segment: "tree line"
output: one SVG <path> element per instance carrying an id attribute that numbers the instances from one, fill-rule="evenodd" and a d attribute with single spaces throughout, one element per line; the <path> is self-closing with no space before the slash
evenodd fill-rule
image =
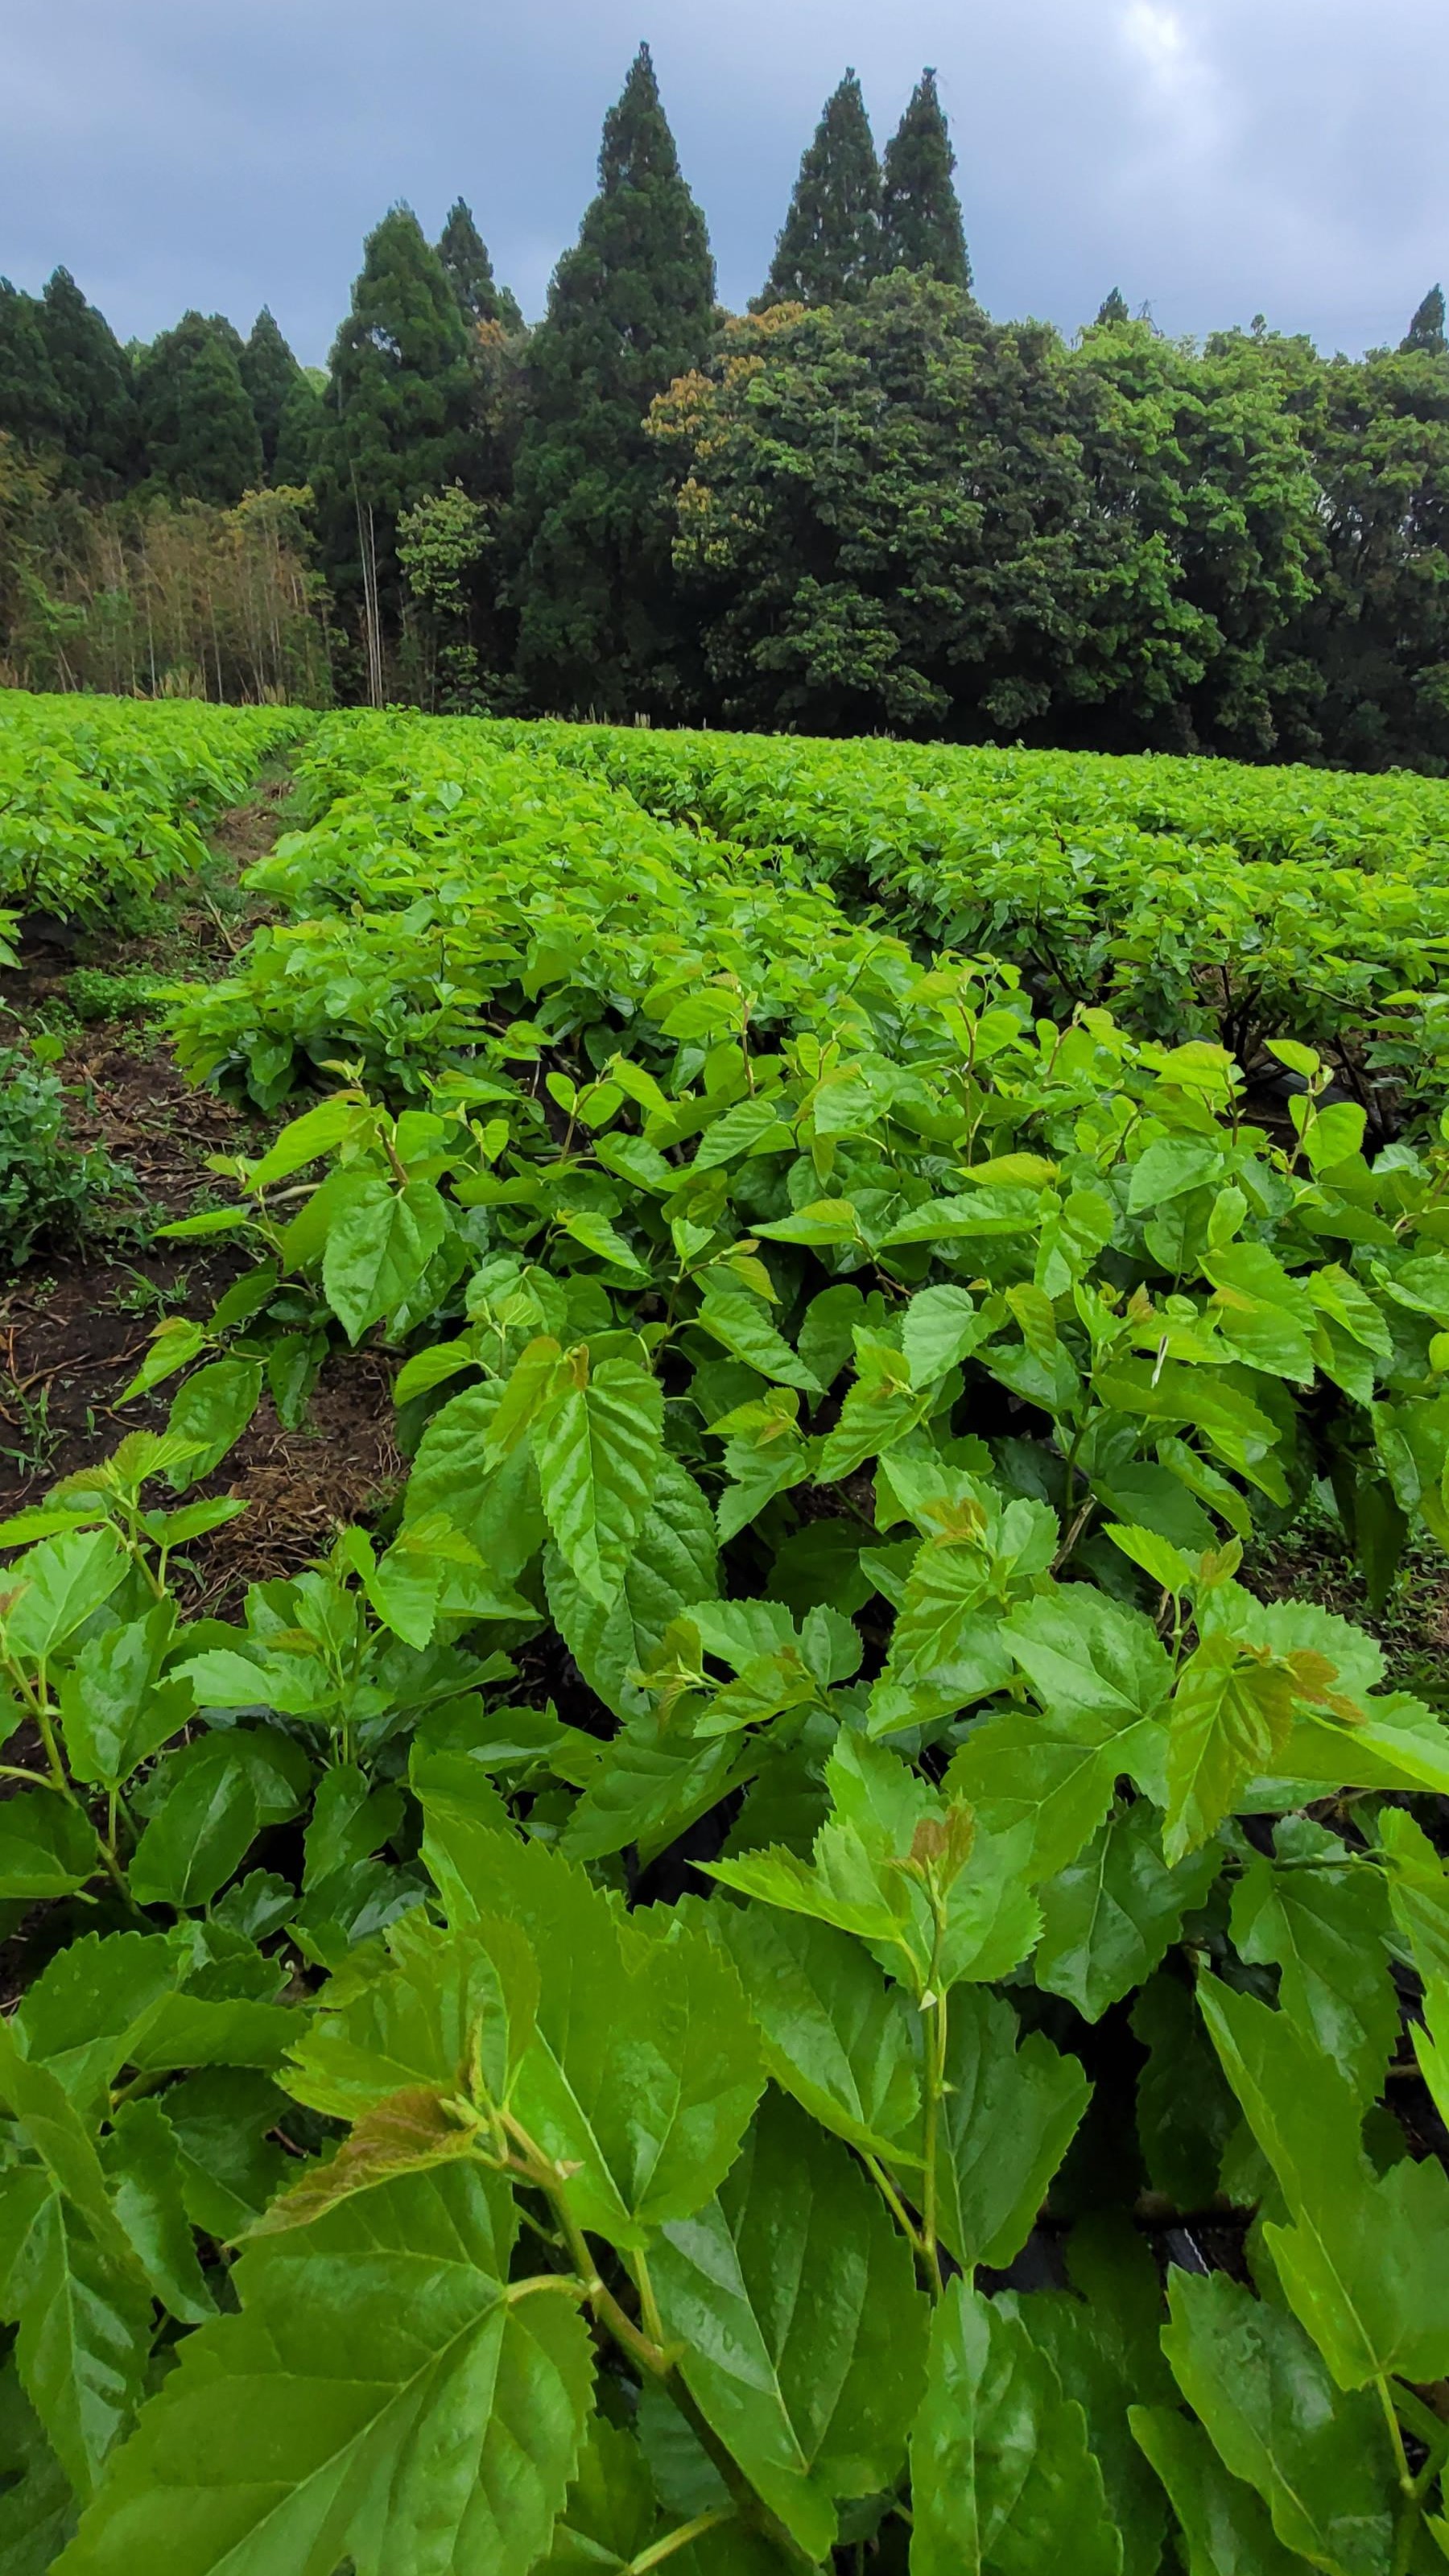
<path id="1" fill-rule="evenodd" d="M 426 706 L 1220 753 L 1449 769 L 1449 356 L 1442 291 L 1430 290 L 1399 343 L 1351 361 L 1254 322 L 1195 343 L 1167 338 L 1115 288 L 1071 341 L 1041 322 L 996 323 L 975 299 L 949 132 L 930 70 L 879 157 L 854 72 L 834 90 L 804 157 L 765 285 L 743 316 L 720 309 L 706 225 L 682 171 L 645 46 L 603 128 L 598 190 L 530 331 L 461 199 L 431 244 L 409 208 L 395 205 L 372 234 L 326 371 L 300 367 L 267 309 L 244 340 L 226 319 L 192 312 L 149 345 L 123 348 L 63 268 L 34 299 L 0 279 L 0 674 L 28 684 L 418 702 Z"/>

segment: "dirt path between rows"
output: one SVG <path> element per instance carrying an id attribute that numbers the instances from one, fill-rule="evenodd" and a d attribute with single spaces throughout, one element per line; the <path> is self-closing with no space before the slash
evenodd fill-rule
<path id="1" fill-rule="evenodd" d="M 244 869 L 268 851 L 284 826 L 289 777 L 272 771 L 212 835 L 217 872 L 212 885 L 184 889 L 167 928 L 132 940 L 92 936 L 23 952 L 23 972 L 0 977 L 0 1043 L 47 1026 L 66 1040 L 59 1071 L 68 1088 L 70 1128 L 79 1145 L 101 1144 L 134 1178 L 118 1205 L 121 1222 L 77 1247 L 37 1245 L 31 1259 L 0 1290 L 0 1516 L 38 1501 L 55 1481 L 104 1457 L 130 1429 L 163 1427 L 173 1384 L 118 1410 L 117 1403 L 163 1315 L 205 1315 L 243 1262 L 228 1249 L 155 1240 L 156 1227 L 226 1195 L 207 1156 L 260 1150 L 268 1125 L 183 1080 L 160 1024 L 142 1019 L 82 1026 L 65 1012 L 66 981 L 76 965 L 102 965 L 107 973 L 221 976 L 246 937 L 249 917 L 235 890 Z M 201 1492 L 236 1495 L 249 1511 L 192 1550 L 198 1583 L 195 1608 L 231 1606 L 248 1582 L 293 1572 L 328 1546 L 335 1528 L 377 1501 L 398 1475 L 387 1366 L 363 1352 L 325 1369 L 302 1429 L 285 1431 L 266 1396 L 246 1435 Z"/>

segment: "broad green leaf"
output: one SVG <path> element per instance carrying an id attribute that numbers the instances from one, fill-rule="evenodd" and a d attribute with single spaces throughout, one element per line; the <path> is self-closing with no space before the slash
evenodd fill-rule
<path id="1" fill-rule="evenodd" d="M 1333 2576 L 1382 2576 L 1389 2563 L 1393 2499 L 1383 2418 L 1376 2398 L 1364 2392 L 1345 2396 L 1336 2390 L 1322 2361 L 1295 2319 L 1222 2274 L 1192 2276 L 1177 2272 L 1170 2288 L 1171 2324 L 1163 2331 L 1163 2348 L 1184 2396 L 1202 2422 L 1228 2474 L 1253 2488 L 1266 2504 L 1278 2540 Z"/>
<path id="2" fill-rule="evenodd" d="M 0 2375 L 0 2551 L 0 2576 L 47 2576 L 76 2523 L 72 2488 L 24 2392 L 13 2355 Z"/>
<path id="3" fill-rule="evenodd" d="M 901 1342 L 910 1370 L 912 1386 L 918 1389 L 936 1382 L 971 1351 L 986 1329 L 969 1292 L 958 1285 L 941 1285 L 922 1289 L 910 1300 L 901 1319 Z"/>
<path id="4" fill-rule="evenodd" d="M 123 2274 L 134 2269 L 129 2240 L 116 2216 L 91 2132 L 54 2071 L 31 2061 L 20 2054 L 12 2025 L 0 2021 L 0 2100 L 21 2126 L 26 2144 L 41 2160 L 57 2189 L 80 2215 L 99 2250 Z"/>
<path id="5" fill-rule="evenodd" d="M 1166 1968 L 1145 1982 L 1131 2010 L 1131 2028 L 1149 2054 L 1137 2080 L 1135 2120 L 1149 2182 L 1181 2212 L 1208 2209 L 1217 2193 L 1224 2154 L 1241 2121 L 1238 2106 L 1205 2031 L 1191 1988 Z"/>
<path id="6" fill-rule="evenodd" d="M 727 1282 L 716 1273 L 709 1278 L 695 1322 L 732 1355 L 772 1382 L 796 1388 L 816 1398 L 824 1391 L 818 1380 L 772 1323 L 762 1302 L 743 1286 Z"/>
<path id="7" fill-rule="evenodd" d="M 560 1553 L 585 1596 L 608 1608 L 622 1590 L 658 1476 L 662 1457 L 663 1394 L 657 1379 L 625 1358 L 606 1358 L 592 1364 L 583 1349 L 570 1356 L 562 1389 L 534 1427 L 533 1444 L 545 1514 Z"/>
<path id="8" fill-rule="evenodd" d="M 700 1929 L 645 1912 L 629 1921 L 577 1866 L 538 1843 L 453 1823 L 441 1839 L 429 1818 L 424 1853 L 456 1925 L 496 1912 L 527 1939 L 537 1961 L 540 1984 L 535 2033 L 514 2080 L 512 2108 L 547 2157 L 578 2168 L 567 2185 L 575 2218 L 625 2248 L 643 2246 L 649 2228 L 700 2205 L 728 2168 L 758 2098 L 763 2076 L 757 2040 L 734 1969 Z"/>
<path id="9" fill-rule="evenodd" d="M 1064 2396 L 1078 2403 L 1087 2421 L 1088 2446 L 1100 2469 L 1109 2513 L 1123 2539 L 1123 2576 L 1159 2576 L 1167 2517 L 1158 2485 L 1132 2436 L 1127 2413 L 1132 2400 L 1173 2399 L 1173 2383 L 1161 2352 L 1162 2288 L 1154 2256 L 1125 2211 L 1103 2211 L 1077 2223 L 1065 2244 L 1068 2289 L 1038 2293 L 1016 2306 L 1054 2367 Z"/>
<path id="10" fill-rule="evenodd" d="M 165 1903 L 182 1910 L 207 1904 L 239 1865 L 264 1821 L 283 1821 L 301 1803 L 272 1754 L 273 1739 L 259 1731 L 233 1728 L 201 1736 L 166 1757 L 164 1793 L 145 1825 L 130 1867 L 130 1886 L 141 1903 Z"/>
<path id="11" fill-rule="evenodd" d="M 105 2144 L 104 2166 L 119 2220 L 152 2289 L 171 2315 L 188 2324 L 200 2323 L 213 2313 L 215 2304 L 201 2272 L 184 2203 L 180 2148 L 160 2100 L 143 2096 L 122 2104 Z"/>
<path id="12" fill-rule="evenodd" d="M 5 1569 L 0 1624 L 9 1652 L 20 1661 L 36 1662 L 55 1653 L 118 1588 L 128 1563 L 114 1530 L 71 1530 L 44 1540 Z"/>
<path id="13" fill-rule="evenodd" d="M 177 1493 L 208 1476 L 234 1446 L 251 1421 L 262 1391 L 262 1364 L 238 1358 L 226 1358 L 209 1363 L 186 1380 L 173 1399 L 168 1416 L 168 1433 L 191 1446 L 167 1469 L 167 1481 Z"/>
<path id="14" fill-rule="evenodd" d="M 1167 1811 L 1162 1843 L 1169 1862 L 1176 1862 L 1208 1841 L 1250 1780 L 1273 1771 L 1288 1742 L 1299 1694 L 1292 1680 L 1267 1651 L 1241 1642 L 1228 1633 L 1217 1633 L 1205 1638 L 1179 1672 L 1170 1709 L 1166 1775 Z"/>
<path id="15" fill-rule="evenodd" d="M 637 1845 L 640 1861 L 646 1865 L 721 1801 L 755 1766 L 749 1750 L 724 1736 L 697 1741 L 686 1735 L 660 1735 L 653 1717 L 627 1724 L 602 1751 L 584 1792 L 571 1809 L 559 1846 L 573 1860 L 599 1859 Z"/>
<path id="16" fill-rule="evenodd" d="M 898 2154 L 918 2104 L 915 2013 L 855 1941 L 822 1923 L 760 1907 L 717 1904 L 709 1909 L 709 1927 L 733 1958 L 761 2033 L 767 2070 L 811 2115 L 851 2144 L 878 2157 Z"/>
<path id="17" fill-rule="evenodd" d="M 1354 1855 L 1338 1837 L 1300 1817 L 1285 1818 L 1274 1831 L 1278 1866 L 1261 1855 L 1250 1861 L 1233 1894 L 1231 1934 L 1241 1957 L 1251 1964 L 1280 1966 L 1280 2002 L 1308 2038 L 1326 2053 L 1366 2105 L 1378 2094 L 1399 2028 L 1399 2008 L 1385 1949 L 1389 1924 L 1383 1871 Z"/>
<path id="18" fill-rule="evenodd" d="M 597 2415 L 590 2424 L 548 2558 L 539 2576 L 563 2576 L 563 2571 L 625 2570 L 648 2543 L 656 2521 L 658 2500 L 646 2460 L 634 2436 Z"/>
<path id="19" fill-rule="evenodd" d="M 682 2343 L 681 2373 L 693 2399 L 771 2509 L 813 2558 L 824 2558 L 835 2539 L 838 2501 L 886 2488 L 898 2474 L 921 2386 L 927 2319 L 925 2301 L 913 2283 L 910 2252 L 874 2189 L 843 2147 L 822 2137 L 794 2105 L 771 2093 L 719 2193 L 692 2216 L 668 2223 L 650 2261 L 666 2335 Z"/>
<path id="20" fill-rule="evenodd" d="M 546 1534 L 532 1450 L 526 1440 L 492 1463 L 487 1446 L 500 1408 L 501 1390 L 495 1381 L 455 1396 L 430 1419 L 418 1448 L 404 1497 L 404 1519 L 412 1522 L 440 1509 L 501 1580 L 514 1581 L 542 1545 Z"/>
<path id="21" fill-rule="evenodd" d="M 545 1568 L 549 1606 L 556 1624 L 587 1681 L 614 1714 L 625 1719 L 653 1714 L 653 1699 L 633 1678 L 655 1661 L 666 1629 L 674 1618 L 715 1593 L 717 1585 L 715 1531 L 708 1505 L 696 1482 L 674 1458 L 663 1453 L 643 1520 L 631 1545 L 621 1588 L 606 1606 L 588 1591 L 563 1555 L 551 1549 Z"/>
<path id="22" fill-rule="evenodd" d="M 263 2074 L 220 2067 L 193 2073 L 165 2089 L 165 2112 L 179 2148 L 184 2205 L 193 2224 L 225 2245 L 237 2243 L 295 2169 L 295 2161 L 268 2134 L 285 2121 L 288 2104 L 276 2084 Z"/>
<path id="23" fill-rule="evenodd" d="M 379 1175 L 352 1173 L 329 1218 L 321 1274 L 327 1300 L 354 1345 L 371 1324 L 394 1312 L 414 1292 L 430 1260 L 443 1241 L 448 1221 L 444 1203 L 432 1182 L 413 1180 L 400 1190 Z"/>
<path id="24" fill-rule="evenodd" d="M 131 2045 L 160 2000 L 176 1988 L 184 1972 L 184 1959 L 173 1941 L 139 1932 L 83 1935 L 60 1950 L 28 1988 L 10 2025 L 23 2056 L 45 2065 L 86 2117 L 94 2112 L 112 2080 L 129 2059 Z"/>
<path id="25" fill-rule="evenodd" d="M 297 2098 L 325 2114 L 354 2121 L 400 2094 L 422 2091 L 455 2096 L 468 2092 L 475 2061 L 496 2102 L 508 2102 L 533 2033 L 539 1993 L 538 1971 L 523 1928 L 492 1915 L 444 1929 L 413 1909 L 389 1926 L 371 1973 L 363 1966 L 323 1996 L 320 2008 L 297 2039 L 284 2081 Z"/>
<path id="26" fill-rule="evenodd" d="M 83 1809 L 48 1788 L 24 1789 L 0 1802 L 0 1898 L 34 1901 L 62 1897 L 83 1886 L 101 1867 L 97 1836 Z"/>
<path id="27" fill-rule="evenodd" d="M 932 2332 L 927 2392 L 911 2436 L 912 2509 L 911 2576 L 1036 2576 L 1055 2563 L 1079 2576 L 1121 2576 L 1121 2541 L 1108 2515 L 1100 2472 L 1089 2450 L 1081 2407 L 1065 2398 L 1049 2359 L 1033 2342 L 1025 2316 L 1013 2306 L 991 2302 L 957 2278 L 936 2311 Z"/>
<path id="28" fill-rule="evenodd" d="M 74 2205 L 34 2168 L 11 2170 L 0 2183 L 0 2310 L 17 2328 L 15 2355 L 22 2384 L 78 2498 L 92 2496 L 109 2450 L 126 2428 L 140 2399 L 152 2332 L 151 2302 L 140 2273 L 104 2254 Z"/>
<path id="29" fill-rule="evenodd" d="M 967 1799 L 983 1825 L 1002 1833 L 1025 1827 L 1028 1847 L 1027 1872 L 1032 1881 L 1050 1880 L 1069 1866 L 1101 1827 L 1113 1803 L 1117 1781 L 1146 1745 L 1147 1722 L 1130 1718 L 1118 1733 L 1112 1718 L 1093 1711 L 1054 1714 L 1014 1708 L 975 1725 L 949 1767 L 945 1784 L 949 1795 Z"/>
<path id="30" fill-rule="evenodd" d="M 1168 2493 L 1187 2545 L 1187 2576 L 1292 2576 L 1303 2567 L 1302 2557 L 1285 2549 L 1275 2537 L 1270 2518 L 1257 2493 L 1226 2469 L 1201 2427 L 1171 2407 L 1133 2405 L 1128 2412 L 1133 2435 Z"/>
<path id="31" fill-rule="evenodd" d="M 1449 2371 L 1449 2178 L 1438 2163 L 1405 2161 L 1377 2176 L 1364 2155 L 1360 2134 L 1361 2107 L 1347 2081 L 1290 2018 L 1204 1974 L 1198 1988 L 1201 2008 L 1226 2073 L 1287 2202 L 1291 2225 L 1265 2222 L 1265 2240 L 1289 2304 L 1318 2345 L 1339 2387 L 1351 2391 L 1393 2374 L 1427 2383 Z"/>
<path id="32" fill-rule="evenodd" d="M 1003 2270 L 1024 2247 L 1048 2189 L 1085 2112 L 1092 2089 L 1078 2060 L 1057 2050 L 1039 2031 L 1022 2036 L 1012 2004 L 974 1987 L 953 1993 L 949 2006 L 945 2096 L 941 2107 L 938 2224 L 943 2243 L 968 2272 L 979 2262 Z M 924 2151 L 919 2127 L 910 2142 L 918 2156 Z"/>
<path id="33" fill-rule="evenodd" d="M 526 2570 L 545 2551 L 576 2462 L 593 2377 L 589 2336 L 569 2301 L 520 2282 L 505 2290 L 512 2225 L 506 2192 L 478 2171 L 455 2166 L 412 2175 L 344 2203 L 309 2228 L 263 2240 L 236 2267 L 242 2312 L 199 2329 L 147 2410 L 60 2565 L 66 2576 L 126 2576 L 151 2563 L 172 2576 L 276 2576 L 284 2569 L 320 2571 L 350 2558 L 359 2576 L 432 2576 L 446 2566 Z"/>
<path id="34" fill-rule="evenodd" d="M 1223 1852 L 1215 1846 L 1189 1854 L 1170 1869 L 1161 1854 L 1161 1817 L 1146 1800 L 1138 1800 L 1114 1814 L 1075 1861 L 1039 1890 L 1044 1932 L 1033 1965 L 1038 1986 L 1067 1998 L 1091 2022 L 1150 1975 L 1178 1935 L 1184 1915 L 1204 1902 L 1222 1864 Z"/>
<path id="35" fill-rule="evenodd" d="M 158 1679 L 161 1663 L 171 1641 L 174 1622 L 170 1604 L 159 1604 L 143 1618 L 118 1623 L 87 1640 L 62 1679 L 60 1693 L 62 1727 L 70 1770 L 76 1780 L 111 1791 L 184 1727 L 195 1706 L 189 1682 Z"/>

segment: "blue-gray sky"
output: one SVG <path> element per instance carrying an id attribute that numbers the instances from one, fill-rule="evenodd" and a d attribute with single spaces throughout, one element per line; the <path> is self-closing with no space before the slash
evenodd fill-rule
<path id="1" fill-rule="evenodd" d="M 150 336 L 189 306 L 228 312 L 244 330 L 265 300 L 306 362 L 324 359 L 371 223 L 403 197 L 434 234 L 455 194 L 468 197 L 502 275 L 534 316 L 592 189 L 600 123 L 641 34 L 649 38 L 686 172 L 708 216 L 724 300 L 738 307 L 760 283 L 800 156 L 827 90 L 853 61 L 882 145 L 923 62 L 934 63 L 951 123 L 978 292 L 999 317 L 1034 313 L 1073 330 L 1114 282 L 1173 333 L 1266 317 L 1351 352 L 1399 335 L 1423 291 L 1449 268 L 1449 161 L 1442 140 L 1449 34 L 1446 0 L 977 0 L 440 0 L 5 0 L 0 17 L 0 270 L 32 290 L 63 262 L 124 336 Z"/>

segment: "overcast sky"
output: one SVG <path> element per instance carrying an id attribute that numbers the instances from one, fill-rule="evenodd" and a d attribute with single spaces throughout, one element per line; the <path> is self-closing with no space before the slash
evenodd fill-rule
<path id="1" fill-rule="evenodd" d="M 189 306 L 228 312 L 244 330 L 265 300 L 306 362 L 324 360 L 369 227 L 401 197 L 434 235 L 454 195 L 469 199 L 499 269 L 533 317 L 593 188 L 600 122 L 641 35 L 649 39 L 687 176 L 708 217 L 724 300 L 739 306 L 760 284 L 802 149 L 827 91 L 854 62 L 882 146 L 923 62 L 939 69 L 979 294 L 1000 318 L 1032 313 L 1074 330 L 1115 282 L 1174 334 L 1267 318 L 1350 352 L 1400 335 L 1419 296 L 1449 268 L 1449 158 L 1443 143 L 1449 0 L 883 0 L 421 0 L 0 0 L 0 271 L 33 291 L 63 262 L 123 336 L 151 336 Z"/>

